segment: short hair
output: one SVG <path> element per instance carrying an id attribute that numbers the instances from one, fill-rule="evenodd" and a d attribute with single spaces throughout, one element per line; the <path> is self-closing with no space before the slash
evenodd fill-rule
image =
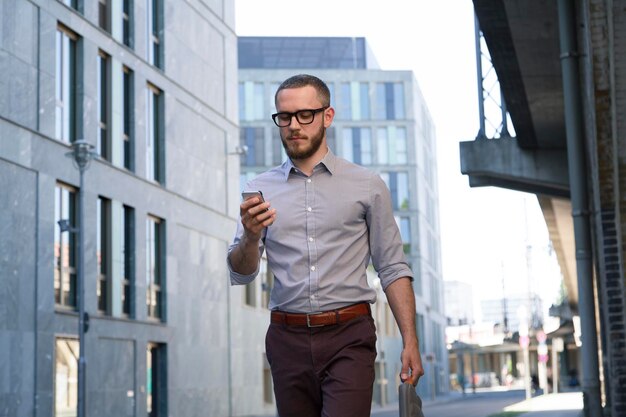
<path id="1" fill-rule="evenodd" d="M 275 94 L 275 105 L 277 102 L 277 98 L 280 91 L 285 89 L 298 88 L 309 86 L 314 87 L 317 92 L 317 96 L 323 106 L 330 106 L 330 90 L 324 81 L 312 75 L 304 74 L 299 74 L 288 78 L 280 84 Z"/>

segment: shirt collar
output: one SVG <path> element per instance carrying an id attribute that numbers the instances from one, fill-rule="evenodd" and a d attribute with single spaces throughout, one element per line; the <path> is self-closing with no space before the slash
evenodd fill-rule
<path id="1" fill-rule="evenodd" d="M 337 158 L 328 147 L 328 151 L 322 160 L 318 163 L 314 169 L 314 173 L 322 164 L 326 168 L 331 175 L 336 168 Z M 293 171 L 297 170 L 297 167 L 295 166 L 290 158 L 289 158 L 282 164 L 281 169 L 283 174 L 286 182 L 288 180 L 289 174 Z"/>

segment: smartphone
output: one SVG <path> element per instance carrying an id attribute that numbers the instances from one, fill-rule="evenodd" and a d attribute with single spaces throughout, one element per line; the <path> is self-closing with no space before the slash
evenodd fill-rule
<path id="1" fill-rule="evenodd" d="M 242 197 L 244 201 L 248 199 L 253 197 L 257 197 L 261 200 L 259 204 L 265 202 L 262 192 L 259 190 L 255 191 L 243 191 L 242 193 Z M 264 210 L 268 212 L 269 209 Z"/>
<path id="2" fill-rule="evenodd" d="M 260 190 L 258 191 L 243 191 L 242 193 L 242 197 L 244 201 L 248 199 L 253 197 L 257 197 L 259 198 L 261 203 L 263 203 L 265 201 L 263 195 L 261 191 Z"/>

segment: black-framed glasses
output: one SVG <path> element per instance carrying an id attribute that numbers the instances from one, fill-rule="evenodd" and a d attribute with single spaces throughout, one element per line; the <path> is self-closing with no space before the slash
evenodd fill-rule
<path id="1" fill-rule="evenodd" d="M 290 125 L 293 117 L 295 116 L 299 124 L 304 125 L 311 124 L 314 120 L 316 113 L 326 110 L 330 106 L 326 106 L 316 109 L 305 109 L 297 111 L 292 113 L 288 112 L 281 112 L 272 114 L 272 118 L 275 124 L 279 127 L 286 127 Z"/>

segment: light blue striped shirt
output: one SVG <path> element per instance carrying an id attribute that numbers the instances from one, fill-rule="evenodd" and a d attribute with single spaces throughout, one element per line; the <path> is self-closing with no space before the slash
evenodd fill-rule
<path id="1" fill-rule="evenodd" d="M 266 229 L 259 247 L 260 255 L 266 250 L 269 269 L 274 275 L 274 285 L 271 291 L 269 308 L 292 312 L 313 312 L 330 310 L 363 301 L 373 303 L 377 297 L 375 291 L 368 286 L 366 272 L 371 259 L 384 289 L 398 278 L 413 276 L 405 258 L 399 231 L 394 219 L 389 191 L 380 176 L 373 172 L 336 156 L 330 151 L 315 168 L 311 176 L 307 176 L 295 167 L 289 159 L 280 166 L 259 175 L 247 184 L 246 190 L 261 190 L 265 198 L 276 211 L 276 222 Z M 235 273 L 228 259 L 231 284 L 248 284 L 258 275 L 259 267 L 251 276 Z M 239 243 L 243 231 L 242 224 L 238 222 L 237 233 L 228 253 Z"/>

